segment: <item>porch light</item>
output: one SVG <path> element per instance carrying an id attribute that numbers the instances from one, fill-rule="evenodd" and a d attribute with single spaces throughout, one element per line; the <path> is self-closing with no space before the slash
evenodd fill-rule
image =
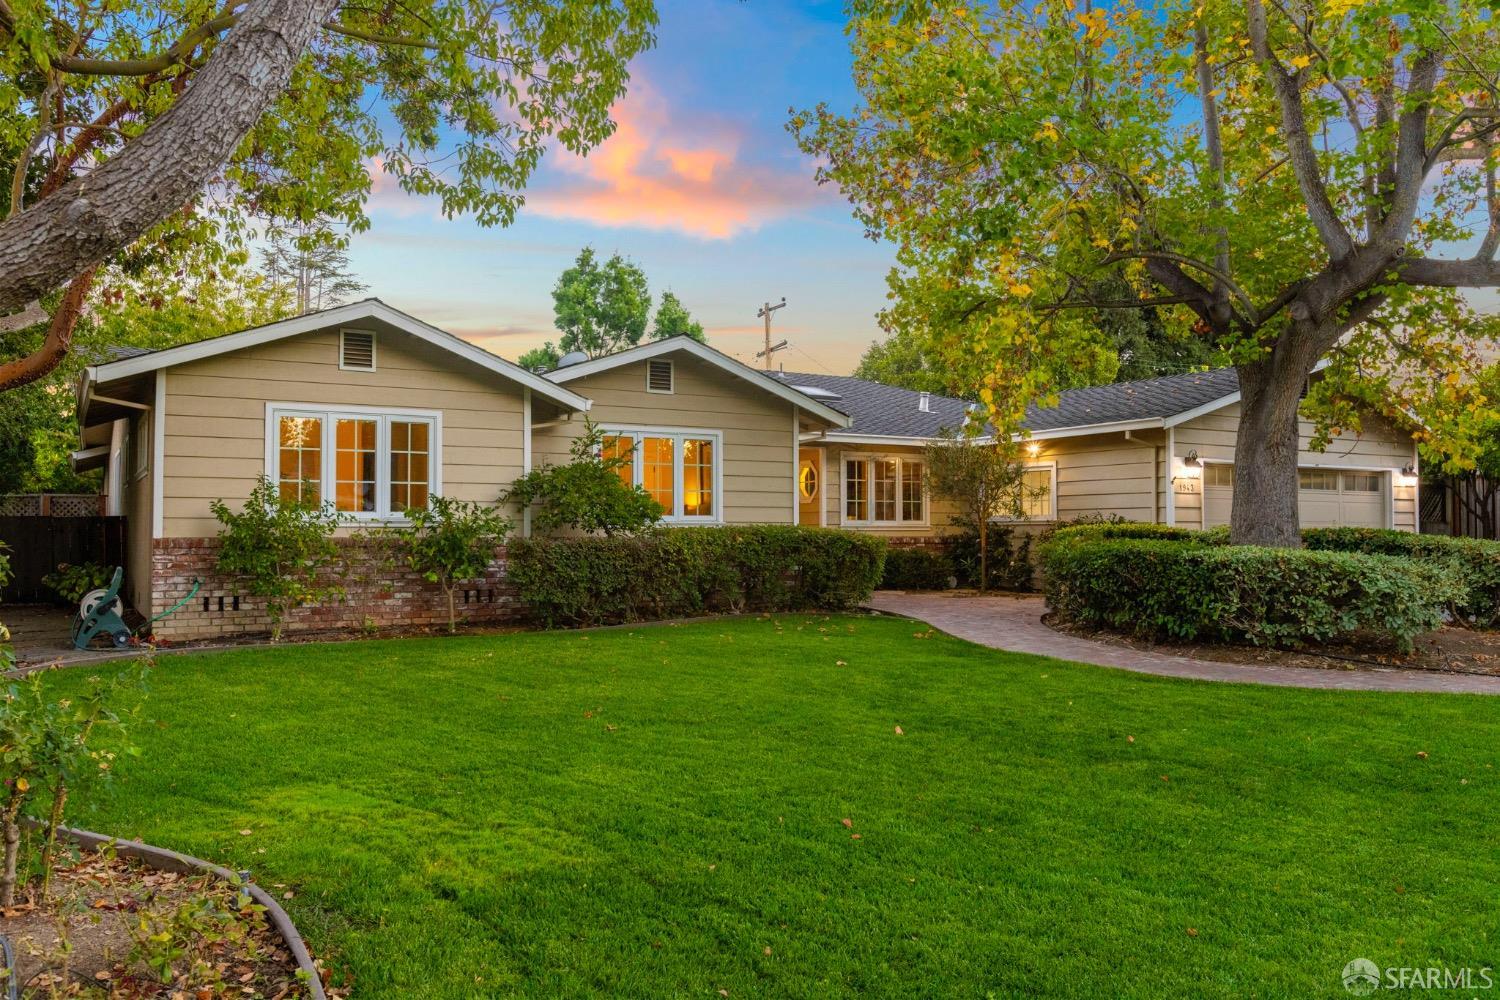
<path id="1" fill-rule="evenodd" d="M 1183 460 L 1181 473 L 1184 478 L 1197 478 L 1201 477 L 1203 469 L 1202 463 L 1198 456 L 1197 450 L 1191 450 Z"/>
<path id="2" fill-rule="evenodd" d="M 1417 470 L 1414 464 L 1409 463 L 1399 471 L 1399 485 L 1406 486 L 1412 486 L 1416 484 L 1418 476 Z"/>
<path id="3" fill-rule="evenodd" d="M 1040 444 L 1037 442 L 1032 442 L 1028 444 L 1026 449 L 1030 458 L 1035 458 L 1039 455 L 1040 449 Z"/>

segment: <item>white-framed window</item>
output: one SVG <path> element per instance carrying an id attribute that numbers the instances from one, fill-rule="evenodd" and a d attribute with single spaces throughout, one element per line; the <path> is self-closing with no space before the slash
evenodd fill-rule
<path id="1" fill-rule="evenodd" d="M 140 413 L 130 423 L 130 452 L 133 476 L 138 479 L 149 473 L 152 443 L 151 422 L 151 413 Z"/>
<path id="2" fill-rule="evenodd" d="M 1025 465 L 1019 486 L 1022 512 L 1020 518 L 1015 518 L 1007 513 L 996 519 L 1003 521 L 1023 520 L 1032 521 L 1056 521 L 1056 489 L 1057 467 L 1055 463 L 1037 463 Z"/>
<path id="3" fill-rule="evenodd" d="M 924 484 L 925 464 L 920 457 L 881 455 L 845 455 L 843 461 L 844 491 L 843 523 L 848 524 L 878 526 L 925 526 L 928 522 L 928 507 Z"/>
<path id="4" fill-rule="evenodd" d="M 1334 470 L 1311 468 L 1300 468 L 1298 472 L 1300 489 L 1309 491 L 1334 492 L 1339 489 L 1339 473 Z"/>
<path id="5" fill-rule="evenodd" d="M 718 523 L 722 521 L 722 435 L 719 431 L 607 426 L 603 430 L 602 454 L 607 458 L 624 458 L 628 460 L 617 469 L 624 482 L 644 488 L 665 510 L 664 520 L 676 523 Z"/>
<path id="6" fill-rule="evenodd" d="M 427 506 L 429 496 L 440 491 L 441 417 L 437 412 L 371 407 L 326 407 L 297 404 L 268 404 L 266 474 L 277 484 L 281 497 L 313 504 L 331 503 L 340 516 L 351 520 L 404 521 L 406 509 Z"/>

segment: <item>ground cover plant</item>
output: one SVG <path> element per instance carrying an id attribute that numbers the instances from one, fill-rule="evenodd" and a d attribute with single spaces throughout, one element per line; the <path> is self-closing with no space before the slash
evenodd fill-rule
<path id="1" fill-rule="evenodd" d="M 303 932 L 363 997 L 584 996 L 717 996 L 1341 997 L 1340 970 L 1356 956 L 1384 965 L 1489 965 L 1500 926 L 1492 900 L 1500 858 L 1484 848 L 1499 818 L 1500 699 L 1318 691 L 1181 682 L 980 649 L 902 619 L 780 615 L 629 629 L 274 647 L 168 657 L 153 675 L 152 713 L 163 725 L 136 733 L 151 768 L 126 764 L 88 825 L 211 858 L 292 894 L 284 903 Z M 84 683 L 79 673 L 48 675 L 60 692 Z"/>

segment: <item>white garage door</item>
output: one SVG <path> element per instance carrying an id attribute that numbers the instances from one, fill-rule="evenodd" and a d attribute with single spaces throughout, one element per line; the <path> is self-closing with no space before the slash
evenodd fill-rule
<path id="1" fill-rule="evenodd" d="M 1389 473 L 1379 472 L 1299 468 L 1299 519 L 1302 527 L 1356 526 L 1386 527 L 1389 504 Z M 1233 465 L 1209 464 L 1204 469 L 1203 484 L 1204 524 L 1208 527 L 1229 523 L 1233 496 Z"/>

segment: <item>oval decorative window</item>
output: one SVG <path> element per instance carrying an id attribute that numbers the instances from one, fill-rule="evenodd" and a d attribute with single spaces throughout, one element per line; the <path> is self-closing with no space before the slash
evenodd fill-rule
<path id="1" fill-rule="evenodd" d="M 807 499 L 813 499 L 817 496 L 818 477 L 815 465 L 807 464 L 802 466 L 799 476 L 799 488 L 802 496 Z"/>

